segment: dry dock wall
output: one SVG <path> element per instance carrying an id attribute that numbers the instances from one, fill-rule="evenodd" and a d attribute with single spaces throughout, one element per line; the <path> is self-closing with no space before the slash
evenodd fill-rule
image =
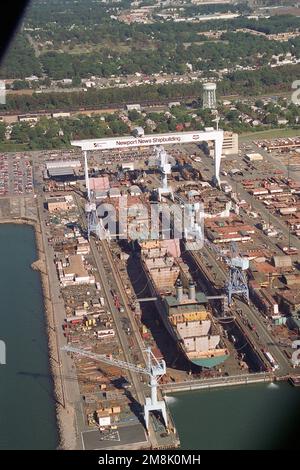
<path id="1" fill-rule="evenodd" d="M 250 374 L 238 376 L 215 378 L 217 379 L 210 379 L 195 381 L 184 382 L 180 383 L 173 383 L 167 384 L 162 387 L 163 395 L 170 393 L 208 389 L 242 385 L 273 382 L 275 380 L 275 376 L 273 374 L 259 373 L 257 374 Z"/>

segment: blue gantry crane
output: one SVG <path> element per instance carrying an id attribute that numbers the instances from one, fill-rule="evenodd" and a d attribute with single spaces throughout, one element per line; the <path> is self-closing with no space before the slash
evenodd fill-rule
<path id="1" fill-rule="evenodd" d="M 233 295 L 240 295 L 249 304 L 249 291 L 247 275 L 246 271 L 249 267 L 249 260 L 241 256 L 238 252 L 237 247 L 235 242 L 231 242 L 231 251 L 229 255 L 224 253 L 224 251 L 220 250 L 217 246 L 206 239 L 204 239 L 204 243 L 210 247 L 217 255 L 225 261 L 229 268 L 229 277 L 225 285 L 225 289 L 228 300 L 229 307 L 232 303 Z"/>
<path id="2" fill-rule="evenodd" d="M 226 289 L 228 300 L 229 305 L 233 304 L 232 303 L 232 299 L 233 295 L 239 295 L 245 299 L 248 304 L 249 302 L 249 292 L 248 281 L 246 272 L 249 267 L 249 260 L 239 255 L 235 242 L 231 242 L 231 256 L 226 259 L 227 263 L 229 267 L 229 278 L 226 284 Z"/>

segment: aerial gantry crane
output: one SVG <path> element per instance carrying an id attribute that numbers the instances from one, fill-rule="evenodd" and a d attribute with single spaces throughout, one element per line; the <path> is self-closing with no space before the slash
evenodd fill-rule
<path id="1" fill-rule="evenodd" d="M 92 192 L 90 189 L 88 166 L 87 151 L 84 151 L 84 161 L 85 181 L 87 193 L 87 202 L 85 206 L 85 211 L 87 220 L 88 236 L 89 240 L 92 232 L 96 234 L 98 238 L 100 238 L 101 232 L 100 225 L 97 214 L 95 200 L 94 202 Z"/>
<path id="2" fill-rule="evenodd" d="M 87 193 L 87 201 L 85 205 L 85 211 L 87 220 L 88 238 L 89 240 L 92 233 L 94 233 L 98 239 L 109 238 L 109 231 L 106 231 L 103 225 L 102 219 L 99 219 L 97 212 L 97 209 L 94 194 L 90 188 L 90 184 L 88 166 L 87 151 L 84 151 L 84 163 L 85 181 Z"/>
<path id="3" fill-rule="evenodd" d="M 229 279 L 226 285 L 226 289 L 228 294 L 228 302 L 230 306 L 232 302 L 232 296 L 235 294 L 241 295 L 245 299 L 248 304 L 249 302 L 249 290 L 247 278 L 246 271 L 249 267 L 249 260 L 239 255 L 237 251 L 236 243 L 232 241 L 231 246 L 231 257 L 226 259 L 230 270 Z"/>
<path id="4" fill-rule="evenodd" d="M 240 295 L 249 305 L 249 292 L 248 281 L 246 272 L 249 267 L 249 260 L 237 253 L 237 247 L 235 242 L 231 242 L 231 252 L 229 255 L 225 255 L 224 251 L 222 250 L 204 236 L 204 229 L 201 223 L 201 216 L 202 218 L 202 223 L 205 216 L 199 203 L 190 203 L 176 193 L 175 198 L 182 206 L 187 208 L 186 219 L 186 224 L 184 234 L 187 251 L 197 251 L 201 250 L 203 246 L 207 246 L 229 266 L 229 277 L 226 283 L 225 288 L 228 301 L 228 306 L 232 304 L 233 295 Z M 229 214 L 232 205 L 227 205 L 226 210 Z M 194 237 L 195 243 L 188 243 Z"/>
<path id="5" fill-rule="evenodd" d="M 167 419 L 166 405 L 164 401 L 159 401 L 157 398 L 157 391 L 158 383 L 162 376 L 166 374 L 166 364 L 164 360 L 159 360 L 155 357 L 150 348 L 146 349 L 147 357 L 147 364 L 146 368 L 142 367 L 104 355 L 97 354 L 86 350 L 67 345 L 61 348 L 62 350 L 83 356 L 111 365 L 133 372 L 148 375 L 150 378 L 151 397 L 146 397 L 146 402 L 144 406 L 144 417 L 147 430 L 149 431 L 149 413 L 152 411 L 159 411 L 161 412 L 166 428 L 168 424 Z"/>
<path id="6" fill-rule="evenodd" d="M 249 267 L 249 260 L 241 255 L 238 255 L 236 246 L 235 242 L 231 242 L 231 255 L 225 255 L 223 251 L 206 239 L 203 241 L 221 258 L 225 261 L 229 268 L 229 278 L 225 286 L 228 299 L 228 304 L 231 305 L 232 303 L 232 298 L 234 294 L 241 295 L 249 304 L 249 291 L 248 282 L 247 278 L 246 271 Z"/>

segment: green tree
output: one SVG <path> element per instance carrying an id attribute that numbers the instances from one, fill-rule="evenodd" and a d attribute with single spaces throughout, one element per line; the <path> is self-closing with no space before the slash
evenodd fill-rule
<path id="1" fill-rule="evenodd" d="M 278 123 L 278 115 L 274 113 L 271 113 L 267 114 L 264 120 L 265 124 L 277 125 Z"/>
<path id="2" fill-rule="evenodd" d="M 76 77 L 75 75 L 72 79 L 72 84 L 74 87 L 78 87 L 81 86 L 81 79 L 80 77 L 76 75 Z"/>
<path id="3" fill-rule="evenodd" d="M 3 141 L 5 139 L 5 135 L 6 127 L 4 123 L 0 122 L 0 141 Z"/>
<path id="4" fill-rule="evenodd" d="M 134 122 L 140 119 L 141 115 L 138 111 L 134 109 L 135 110 L 132 110 L 128 112 L 128 116 L 130 120 L 130 121 Z"/>

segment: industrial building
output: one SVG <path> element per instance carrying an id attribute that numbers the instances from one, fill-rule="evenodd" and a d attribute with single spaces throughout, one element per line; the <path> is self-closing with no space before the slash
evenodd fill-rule
<path id="1" fill-rule="evenodd" d="M 126 104 L 126 107 L 125 107 L 127 111 L 131 111 L 135 110 L 139 112 L 141 111 L 141 105 L 139 104 Z"/>
<path id="2" fill-rule="evenodd" d="M 74 169 L 70 167 L 66 167 L 60 168 L 53 167 L 53 168 L 48 169 L 48 177 L 55 180 L 74 180 L 75 178 L 75 174 Z"/>
<path id="3" fill-rule="evenodd" d="M 47 200 L 47 207 L 49 212 L 52 213 L 63 211 L 68 211 L 74 204 L 73 197 L 71 196 L 61 196 L 59 197 L 52 197 Z"/>
<path id="4" fill-rule="evenodd" d="M 60 160 L 56 161 L 55 160 L 46 162 L 45 166 L 46 168 L 44 172 L 44 179 L 50 179 L 57 182 L 68 182 L 72 181 L 75 182 L 77 175 L 78 170 L 81 168 L 81 164 L 79 160 Z"/>
<path id="5" fill-rule="evenodd" d="M 57 268 L 61 285 L 65 286 L 77 284 L 88 284 L 96 282 L 94 276 L 90 276 L 84 265 L 83 256 L 78 254 L 76 255 L 69 255 L 65 261 L 57 261 Z"/>
<path id="6" fill-rule="evenodd" d="M 97 177 L 89 178 L 89 182 L 90 190 L 95 192 L 95 193 L 103 191 L 108 191 L 110 187 L 110 184 L 108 176 L 99 176 L 101 177 Z"/>
<path id="7" fill-rule="evenodd" d="M 225 131 L 224 134 L 223 144 L 222 151 L 222 155 L 226 156 L 231 155 L 237 155 L 239 147 L 238 148 L 239 142 L 238 134 L 233 132 Z"/>
<path id="8" fill-rule="evenodd" d="M 245 157 L 247 161 L 252 162 L 264 161 L 263 160 L 263 156 L 261 154 L 257 153 L 247 153 Z"/>
<path id="9" fill-rule="evenodd" d="M 81 162 L 78 160 L 53 160 L 51 161 L 47 161 L 46 164 L 46 168 L 47 170 L 57 168 L 65 168 L 80 169 L 81 167 Z"/>

